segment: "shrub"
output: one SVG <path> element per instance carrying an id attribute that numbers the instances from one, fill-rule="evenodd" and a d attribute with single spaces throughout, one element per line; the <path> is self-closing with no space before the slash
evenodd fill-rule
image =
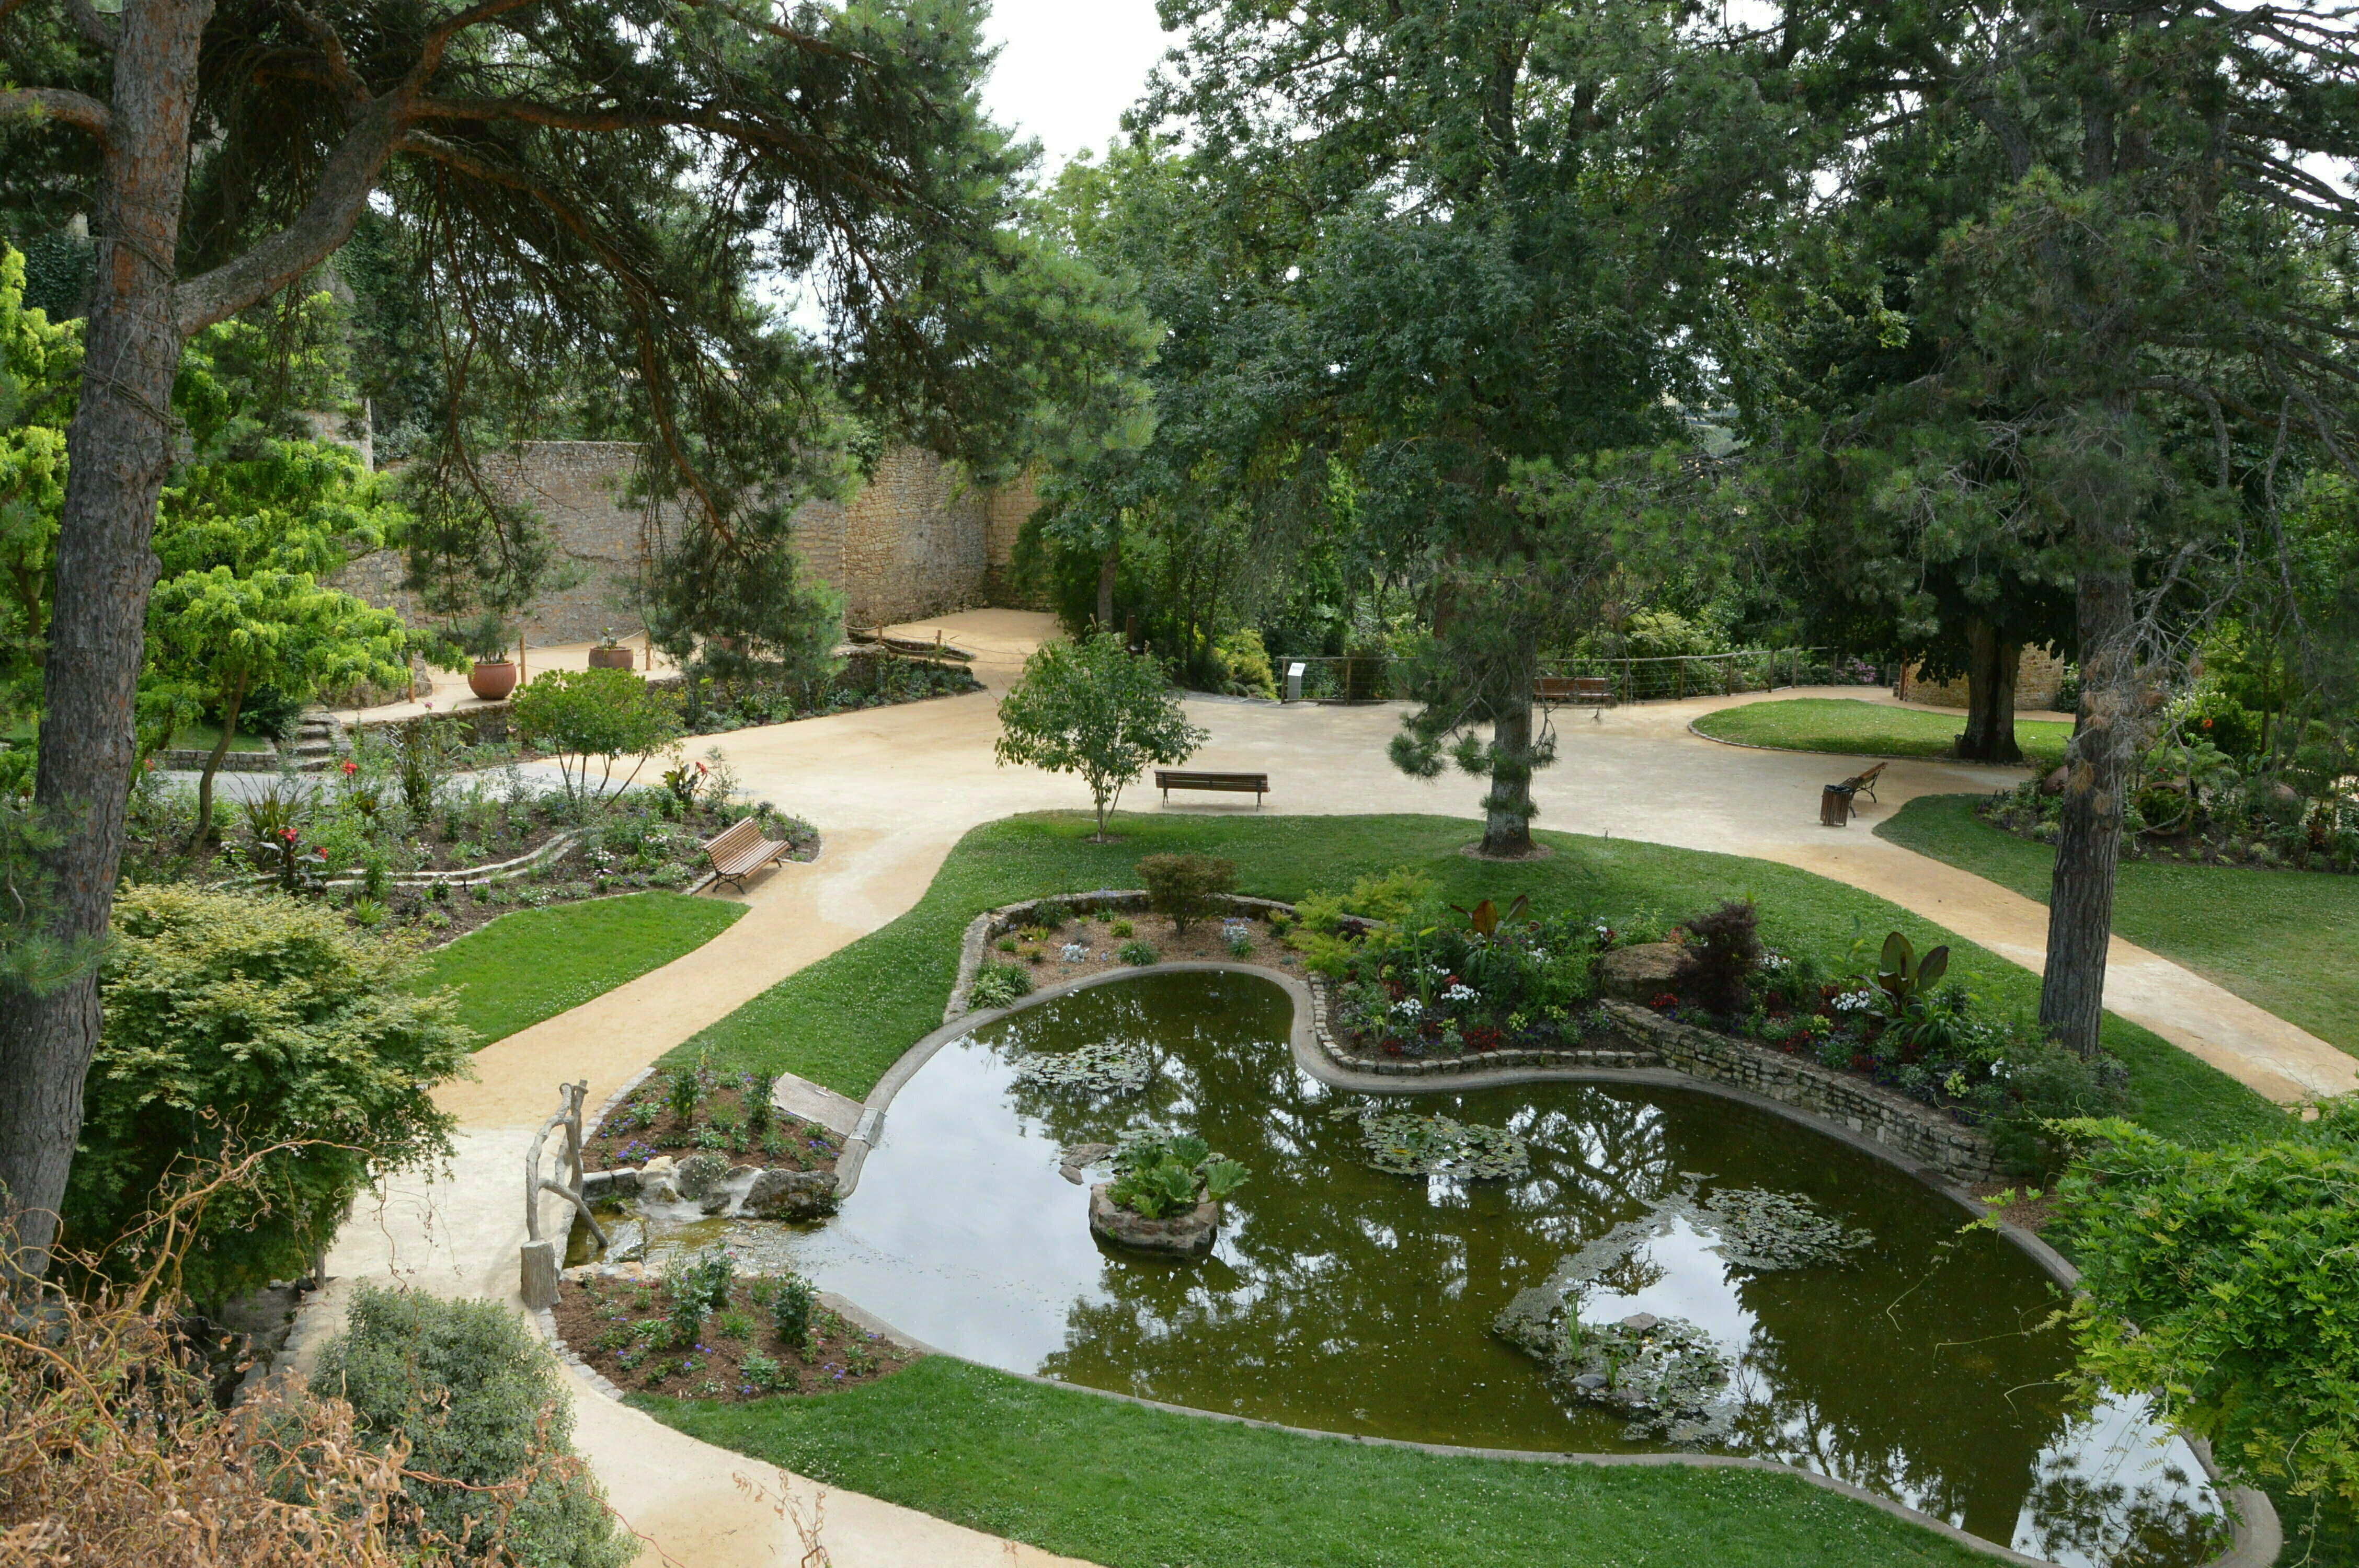
<path id="1" fill-rule="evenodd" d="M 693 1310 L 699 1322 L 705 1316 L 726 1307 L 734 1273 L 734 1263 L 726 1249 L 713 1248 L 675 1259 L 663 1276 L 663 1290 L 682 1314 Z"/>
<path id="2" fill-rule="evenodd" d="M 1220 1201 L 1245 1183 L 1248 1173 L 1242 1163 L 1213 1152 L 1200 1138 L 1185 1135 L 1169 1140 L 1145 1138 L 1126 1143 L 1112 1158 L 1117 1176 L 1107 1191 L 1108 1201 L 1153 1220 L 1191 1209 L 1205 1200 Z"/>
<path id="3" fill-rule="evenodd" d="M 1758 911 L 1750 899 L 1726 901 L 1713 910 L 1685 922 L 1690 939 L 1690 991 L 1696 1000 L 1712 1012 L 1724 1016 L 1743 1013 L 1751 1006 L 1750 979 L 1760 965 L 1763 950 L 1757 935 Z"/>
<path id="4" fill-rule="evenodd" d="M 206 1206 L 180 1268 L 181 1286 L 200 1303 L 214 1303 L 276 1279 L 307 1275 L 374 1170 L 409 1168 L 449 1152 L 452 1119 L 432 1104 L 431 1087 L 464 1071 L 473 1034 L 453 1021 L 447 998 L 411 995 L 414 962 L 401 948 L 357 936 L 334 912 L 285 899 L 154 885 L 125 889 L 114 904 L 116 943 L 102 978 L 103 1038 L 84 1086 L 84 1120 L 62 1210 L 67 1245 L 99 1253 L 140 1226 L 175 1171 L 240 1150 L 299 1143 L 264 1157 L 254 1182 L 219 1194 Z M 110 1270 L 137 1265 L 129 1247 L 103 1258 Z"/>
<path id="5" fill-rule="evenodd" d="M 636 1541 L 617 1530 L 591 1476 L 571 1456 L 571 1414 L 554 1355 L 502 1305 L 489 1301 L 455 1301 L 364 1285 L 354 1292 L 346 1329 L 322 1347 L 312 1386 L 351 1401 L 363 1431 L 382 1442 L 400 1439 L 409 1445 L 406 1490 L 417 1512 L 409 1527 L 422 1541 L 436 1535 L 464 1542 L 465 1560 L 533 1564 L 537 1568 L 622 1568 L 636 1556 Z M 488 1496 L 465 1487 L 512 1487 Z"/>
<path id="6" fill-rule="evenodd" d="M 2110 1055 L 2086 1058 L 2053 1044 L 2019 1043 L 2010 1046 L 1992 1093 L 1995 1101 L 1984 1126 L 2007 1169 L 2023 1175 L 2045 1176 L 2061 1165 L 2067 1150 L 2049 1124 L 2066 1119 L 2115 1117 L 2130 1108 L 2126 1070 Z"/>
<path id="7" fill-rule="evenodd" d="M 1116 956 L 1123 964 L 1139 967 L 1150 966 L 1158 962 L 1159 955 L 1152 946 L 1141 940 L 1132 940 L 1118 946 Z"/>
<path id="8" fill-rule="evenodd" d="M 1010 1005 L 1034 989 L 1033 979 L 1027 969 L 1020 964 L 988 964 L 980 969 L 969 990 L 970 1006 L 976 1009 L 997 1008 Z"/>
<path id="9" fill-rule="evenodd" d="M 779 1339 L 790 1347 L 799 1350 L 808 1346 L 817 1291 L 809 1280 L 799 1274 L 788 1273 L 777 1280 L 770 1305 L 772 1325 Z"/>
<path id="10" fill-rule="evenodd" d="M 1135 925 L 1126 919 L 1115 919 L 1109 924 L 1109 935 L 1118 940 L 1131 937 L 1135 933 Z"/>
<path id="11" fill-rule="evenodd" d="M 1150 855 L 1137 863 L 1137 872 L 1147 891 L 1149 908 L 1171 920 L 1175 932 L 1184 933 L 1191 921 L 1211 916 L 1220 908 L 1223 896 L 1234 892 L 1236 882 L 1236 864 L 1225 859 L 1190 853 Z"/>
<path id="12" fill-rule="evenodd" d="M 2278 1482 L 2295 1496 L 2327 1500 L 2347 1519 L 2359 1506 L 2359 1344 L 2350 1310 L 2352 1261 L 2359 1245 L 2359 1098 L 2326 1100 L 2310 1123 L 2289 1114 L 2279 1131 L 2207 1150 L 2186 1147 L 2120 1120 L 2075 1120 L 2055 1130 L 2075 1145 L 2071 1169 L 2060 1185 L 2059 1226 L 2082 1271 L 2071 1317 L 2084 1394 L 2104 1389 L 2149 1392 L 2160 1418 L 2212 1441 L 2214 1455 L 2236 1480 Z"/>
<path id="13" fill-rule="evenodd" d="M 230 1411 L 218 1409 L 212 1382 L 183 1359 L 174 1303 L 85 1302 L 51 1293 L 40 1307 L 51 1333 L 0 1338 L 0 1384 L 7 1419 L 0 1423 L 0 1538 L 11 1564 L 153 1568 L 198 1563 L 251 1568 L 429 1568 L 445 1558 L 419 1552 L 387 1521 L 405 1503 L 400 1473 L 355 1434 L 352 1408 L 275 1379 Z"/>
<path id="14" fill-rule="evenodd" d="M 568 797 L 578 809 L 586 804 L 591 788 L 587 774 L 592 758 L 603 763 L 599 795 L 608 795 L 615 769 L 625 756 L 637 759 L 624 785 L 634 780 L 648 760 L 669 747 L 681 731 L 677 704 L 669 694 L 649 687 L 644 679 L 625 669 L 545 672 L 515 694 L 511 703 L 511 724 L 519 741 L 556 755 Z"/>
<path id="15" fill-rule="evenodd" d="M 1257 629 L 1245 628 L 1229 633 L 1215 643 L 1215 657 L 1223 670 L 1227 691 L 1232 695 L 1275 698 L 1277 695 L 1273 667 L 1262 635 Z"/>
<path id="16" fill-rule="evenodd" d="M 1036 904 L 1033 916 L 1033 925 L 1045 933 L 1052 933 L 1061 929 L 1072 916 L 1067 906 L 1060 900 L 1044 900 Z"/>
<path id="17" fill-rule="evenodd" d="M 770 1072 L 756 1072 L 750 1075 L 744 1093 L 745 1126 L 749 1134 L 758 1138 L 767 1133 L 771 1127 L 774 1111 L 773 1099 L 777 1076 Z"/>

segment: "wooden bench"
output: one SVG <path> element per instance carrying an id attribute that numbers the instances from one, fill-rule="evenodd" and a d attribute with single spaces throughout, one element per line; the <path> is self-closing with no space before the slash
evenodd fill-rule
<path id="1" fill-rule="evenodd" d="M 1610 684 L 1605 676 L 1541 676 L 1536 681 L 1535 697 L 1545 709 L 1558 706 L 1587 706 L 1600 708 L 1614 705 Z"/>
<path id="2" fill-rule="evenodd" d="M 712 867 L 715 883 L 734 882 L 742 892 L 745 876 L 781 859 L 791 847 L 787 842 L 765 840 L 754 817 L 744 818 L 701 846 Z"/>
<path id="3" fill-rule="evenodd" d="M 1850 794 L 1864 794 L 1873 801 L 1877 800 L 1875 789 L 1876 780 L 1889 763 L 1880 762 L 1863 773 L 1844 781 L 1841 787 Z"/>
<path id="4" fill-rule="evenodd" d="M 1156 785 L 1163 791 L 1166 804 L 1173 788 L 1231 793 L 1252 793 L 1256 795 L 1257 810 L 1262 806 L 1262 796 L 1270 789 L 1266 773 L 1228 773 L 1186 772 L 1158 769 L 1156 773 Z"/>

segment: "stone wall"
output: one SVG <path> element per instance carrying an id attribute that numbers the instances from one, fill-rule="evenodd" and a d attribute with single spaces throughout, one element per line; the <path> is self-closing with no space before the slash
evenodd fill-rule
<path id="1" fill-rule="evenodd" d="M 2015 701 L 2017 711 L 2052 708 L 2061 686 L 2065 671 L 2065 659 L 2051 647 L 2026 647 L 2019 657 Z M 1911 665 L 1905 676 L 1907 699 L 1930 705 L 1964 709 L 1969 706 L 1969 682 L 1962 676 L 1944 681 L 1924 680 L 1918 674 L 1919 666 Z"/>
<path id="2" fill-rule="evenodd" d="M 1692 1076 L 1734 1086 L 1832 1119 L 1907 1158 L 1968 1184 L 1998 1179 L 2005 1173 L 1988 1140 L 1973 1129 L 1953 1121 L 1939 1110 L 1855 1075 L 1828 1069 L 1812 1061 L 1681 1023 L 1629 1003 L 1608 1000 L 1600 1004 L 1614 1033 L 1634 1048 L 1653 1054 L 1665 1065 Z"/>
<path id="3" fill-rule="evenodd" d="M 846 503 L 809 503 L 794 517 L 797 541 L 813 572 L 845 594 L 849 622 L 859 626 L 887 624 L 984 602 L 991 572 L 1011 561 L 1016 532 L 1037 503 L 1029 477 L 997 488 L 964 485 L 940 457 L 906 446 L 884 453 L 870 481 Z M 591 641 L 608 630 L 628 635 L 645 629 L 624 601 L 643 560 L 641 514 L 617 502 L 638 453 L 630 443 L 535 442 L 516 452 L 486 453 L 480 461 L 487 478 L 502 497 L 535 507 L 550 529 L 571 585 L 544 594 L 522 619 L 526 637 L 535 644 Z M 413 597 L 399 589 L 405 566 L 397 551 L 381 551 L 353 560 L 336 584 L 416 622 L 422 617 Z"/>

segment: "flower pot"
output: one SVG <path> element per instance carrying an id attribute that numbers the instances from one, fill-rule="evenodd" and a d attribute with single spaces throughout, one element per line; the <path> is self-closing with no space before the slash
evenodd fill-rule
<path id="1" fill-rule="evenodd" d="M 631 670 L 635 665 L 636 651 L 626 646 L 599 647 L 589 650 L 588 664 L 590 668 Z"/>
<path id="2" fill-rule="evenodd" d="M 480 698 L 492 701 L 506 699 L 517 685 L 518 668 L 514 661 L 504 660 L 473 662 L 468 676 L 469 688 Z"/>

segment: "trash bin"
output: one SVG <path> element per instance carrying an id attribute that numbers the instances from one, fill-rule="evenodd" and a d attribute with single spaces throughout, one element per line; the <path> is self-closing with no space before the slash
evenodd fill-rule
<path id="1" fill-rule="evenodd" d="M 1851 815 L 1854 787 L 1847 784 L 1830 784 L 1823 787 L 1821 800 L 1821 823 L 1828 826 L 1845 827 Z"/>

